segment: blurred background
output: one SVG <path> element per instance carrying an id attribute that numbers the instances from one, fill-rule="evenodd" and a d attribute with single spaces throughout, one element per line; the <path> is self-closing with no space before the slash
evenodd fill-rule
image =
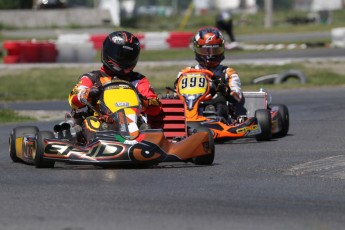
<path id="1" fill-rule="evenodd" d="M 234 48 L 241 49 L 258 49 L 257 45 L 277 43 L 281 48 L 289 45 L 296 46 L 320 46 L 331 45 L 339 47 L 345 47 L 345 34 L 344 30 L 331 31 L 335 28 L 343 27 L 345 20 L 344 0 L 330 0 L 326 1 L 318 0 L 220 0 L 31 0 L 0 0 L 0 24 L 1 60 L 7 56 L 13 56 L 5 58 L 4 62 L 8 64 L 22 62 L 87 62 L 98 60 L 101 43 L 107 33 L 120 29 L 125 29 L 137 34 L 141 41 L 143 49 L 150 50 L 182 49 L 189 48 L 189 41 L 200 26 L 216 26 L 216 16 L 223 11 L 231 12 L 232 17 L 234 35 L 240 43 Z M 49 46 L 54 41 L 54 48 L 51 48 L 49 57 L 41 57 L 39 61 L 32 57 L 26 58 L 22 57 L 25 49 L 17 48 L 21 51 L 13 50 L 13 46 L 23 46 L 23 41 L 30 42 L 24 46 L 37 46 L 35 51 L 30 50 L 30 52 L 38 53 L 37 48 L 43 44 L 32 44 L 32 41 L 49 41 Z M 301 33 L 319 32 L 318 36 L 292 37 L 288 39 L 275 39 L 271 36 L 263 39 L 257 39 L 249 35 L 256 34 Z M 73 43 L 74 53 L 65 54 L 72 47 L 67 43 Z M 21 44 L 14 44 L 10 41 L 21 39 Z M 225 33 L 227 43 L 231 42 Z M 20 58 L 13 58 L 15 54 Z M 327 35 L 321 33 L 327 31 Z"/>
<path id="2" fill-rule="evenodd" d="M 0 0 L 0 28 L 4 29 L 25 28 L 70 27 L 101 26 L 117 26 L 147 30 L 194 30 L 198 27 L 208 24 L 214 25 L 214 17 L 221 10 L 230 10 L 236 17 L 236 24 L 242 27 L 256 28 L 256 31 L 264 26 L 267 28 L 274 26 L 282 27 L 287 24 L 323 24 L 338 23 L 332 20 L 341 12 L 344 7 L 344 0 L 330 0 L 326 1 L 318 0 L 282 0 L 278 1 L 270 0 L 233 0 L 229 1 L 225 0 L 31 0 Z M 49 10 L 50 17 L 46 18 L 44 10 Z M 274 10 L 274 14 L 269 12 Z"/>

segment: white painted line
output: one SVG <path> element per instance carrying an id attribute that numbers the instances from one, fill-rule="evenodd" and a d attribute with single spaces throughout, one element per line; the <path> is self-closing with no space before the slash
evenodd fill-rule
<path id="1" fill-rule="evenodd" d="M 339 156 L 334 156 L 321 159 L 320 160 L 312 161 L 294 166 L 287 171 L 286 174 L 290 175 L 303 176 L 301 175 L 315 176 L 327 178 L 332 178 L 345 179 L 345 155 L 337 155 Z"/>

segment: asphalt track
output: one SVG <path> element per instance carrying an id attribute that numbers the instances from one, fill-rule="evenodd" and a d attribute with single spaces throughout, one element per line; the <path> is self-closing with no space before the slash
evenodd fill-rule
<path id="1" fill-rule="evenodd" d="M 11 130 L 16 124 L 0 125 L 0 207 L 0 229 L 50 230 L 139 229 L 179 229 L 184 230 L 235 229 L 244 230 L 248 229 L 265 230 L 288 229 L 343 229 L 345 222 L 345 149 L 344 124 L 345 104 L 343 100 L 345 93 L 345 87 L 337 88 L 307 89 L 272 92 L 273 102 L 286 104 L 290 111 L 290 128 L 289 135 L 283 138 L 259 143 L 252 139 L 240 140 L 216 145 L 216 157 L 213 166 L 201 167 L 183 163 L 167 163 L 147 169 L 124 168 L 104 169 L 91 166 L 75 166 L 58 163 L 54 169 L 37 169 L 31 166 L 18 163 L 12 163 L 8 155 L 7 139 Z M 53 122 L 33 123 L 43 130 L 52 128 Z"/>

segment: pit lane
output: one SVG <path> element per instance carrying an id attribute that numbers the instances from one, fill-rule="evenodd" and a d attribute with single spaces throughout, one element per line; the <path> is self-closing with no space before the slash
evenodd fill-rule
<path id="1" fill-rule="evenodd" d="M 234 141 L 217 145 L 214 165 L 206 167 L 198 167 L 191 164 L 167 163 L 148 169 L 125 168 L 103 169 L 91 166 L 80 166 L 59 164 L 53 169 L 36 169 L 32 166 L 10 162 L 7 147 L 8 135 L 15 124 L 1 125 L 0 134 L 1 151 L 0 156 L 0 229 L 122 229 L 273 229 L 343 229 L 345 221 L 345 185 L 344 174 L 345 168 L 342 164 L 345 155 L 344 118 L 345 105 L 343 99 L 345 92 L 344 86 L 339 88 L 306 89 L 272 92 L 273 102 L 286 104 L 290 111 L 290 131 L 287 137 L 259 143 L 251 139 Z M 52 129 L 54 122 L 40 122 L 35 124 L 43 130 Z"/>

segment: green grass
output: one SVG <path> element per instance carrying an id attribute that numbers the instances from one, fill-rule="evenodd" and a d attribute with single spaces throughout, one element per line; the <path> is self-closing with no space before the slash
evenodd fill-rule
<path id="1" fill-rule="evenodd" d="M 180 59 L 187 60 L 193 60 L 195 55 L 194 56 L 194 52 L 190 49 L 173 49 L 171 50 L 142 50 L 140 54 L 140 60 L 143 61 L 148 61 L 167 60 L 182 60 Z"/>
<path id="2" fill-rule="evenodd" d="M 344 63 L 331 63 L 330 65 L 326 63 L 309 63 L 305 64 L 294 64 L 275 66 L 237 65 L 233 66 L 238 72 L 241 78 L 243 91 L 255 91 L 264 88 L 270 90 L 276 90 L 306 87 L 313 87 L 336 86 L 345 85 L 345 72 L 343 69 Z M 0 102 L 43 100 L 66 100 L 70 91 L 76 83 L 78 77 L 83 73 L 90 71 L 92 69 L 83 67 L 84 68 L 56 68 L 32 69 L 15 71 L 2 71 L 0 74 L 1 81 L 0 90 Z M 158 94 L 166 94 L 165 87 L 168 86 L 172 87 L 178 72 L 186 66 L 146 66 L 138 65 L 135 70 L 146 75 Z M 283 72 L 292 69 L 297 69 L 303 71 L 306 75 L 308 79 L 307 84 L 302 85 L 294 79 L 290 80 L 283 84 L 252 84 L 252 80 L 257 77 L 264 75 Z M 15 111 L 8 109 L 0 109 L 0 123 L 31 121 L 35 119 L 18 115 Z"/>
<path id="3" fill-rule="evenodd" d="M 5 123 L 16 122 L 20 122 L 33 121 L 36 120 L 31 117 L 21 116 L 19 115 L 14 111 L 10 109 L 0 109 L 0 124 Z"/>
<path id="4" fill-rule="evenodd" d="M 286 19 L 290 17 L 299 16 L 303 17 L 307 16 L 307 12 L 293 11 L 275 11 L 273 15 L 273 26 L 270 28 L 264 28 L 264 13 L 260 12 L 256 14 L 251 15 L 247 15 L 245 22 L 241 22 L 239 16 L 237 16 L 237 24 L 234 28 L 236 34 L 247 34 L 270 33 L 301 33 L 306 32 L 325 31 L 329 31 L 335 27 L 345 27 L 345 9 L 339 10 L 333 11 L 332 15 L 333 21 L 329 24 L 319 24 L 315 23 L 294 25 L 286 22 Z"/>
<path id="5" fill-rule="evenodd" d="M 12 72 L 5 76 L 1 77 L 2 83 L 0 87 L 0 101 L 30 100 L 47 100 L 62 99 L 67 97 L 69 91 L 76 82 L 77 77 L 82 73 L 79 69 L 70 69 L 61 68 L 57 69 L 40 69 L 22 70 L 18 72 Z"/>
<path id="6" fill-rule="evenodd" d="M 41 100 L 66 100 L 70 91 L 76 83 L 78 77 L 83 73 L 90 71 L 92 69 L 72 68 L 68 69 L 62 68 L 53 68 L 51 69 L 37 69 L 21 70 L 17 72 L 2 73 L 0 89 L 0 101 L 18 101 Z M 308 78 L 308 83 L 301 87 L 310 87 L 333 86 L 345 85 L 345 73 L 340 71 L 334 71 L 326 66 L 318 66 L 317 62 L 314 66 L 299 64 L 293 64 L 277 66 L 236 65 L 231 67 L 236 69 L 240 75 L 242 83 L 243 90 L 255 90 L 261 87 L 271 89 L 275 89 L 298 88 L 302 86 L 298 82 L 292 80 L 280 85 L 267 84 L 263 85 L 253 85 L 252 80 L 257 77 L 264 75 L 283 72 L 292 69 L 297 69 L 303 71 Z M 164 93 L 165 86 L 172 86 L 177 74 L 184 66 L 144 66 L 138 65 L 135 70 L 142 73 L 147 76 L 151 83 L 158 93 Z M 337 63 L 341 66 L 344 63 Z"/>

